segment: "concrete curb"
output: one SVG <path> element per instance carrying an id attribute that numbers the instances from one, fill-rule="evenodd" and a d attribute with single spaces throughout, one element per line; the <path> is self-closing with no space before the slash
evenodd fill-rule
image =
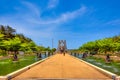
<path id="1" fill-rule="evenodd" d="M 119 80 L 118 77 L 119 79 L 118 75 L 115 74 L 106 70 L 96 66 L 90 63 L 76 57 L 72 56 L 73 58 L 77 59 L 86 64 L 94 68 L 105 75 L 114 80 L 118 79 Z"/>
<path id="2" fill-rule="evenodd" d="M 117 79 L 115 80 L 120 80 L 120 76 L 119 76 L 115 78 Z"/>
<path id="3" fill-rule="evenodd" d="M 37 65 L 37 64 L 40 64 L 42 62 L 48 59 L 53 56 L 48 57 L 11 73 L 5 76 L 0 76 L 0 80 L 9 80 L 17 76 L 18 75 L 28 70 Z M 54 56 L 54 55 L 53 55 Z"/>

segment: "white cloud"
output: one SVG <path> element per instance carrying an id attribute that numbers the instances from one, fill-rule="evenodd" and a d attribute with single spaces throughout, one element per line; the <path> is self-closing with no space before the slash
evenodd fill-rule
<path id="1" fill-rule="evenodd" d="M 34 4 L 26 1 L 22 1 L 22 4 L 29 9 L 25 11 L 27 11 L 27 13 L 24 13 L 24 11 L 22 12 L 23 14 L 20 18 L 24 19 L 23 20 L 33 24 L 37 24 L 40 25 L 38 24 L 42 25 L 57 24 L 63 24 L 65 22 L 70 22 L 68 21 L 76 18 L 79 16 L 85 15 L 83 14 L 87 11 L 87 7 L 82 5 L 80 8 L 70 12 L 69 11 L 65 13 L 63 13 L 57 16 L 57 18 L 49 17 L 46 19 L 42 19 L 44 18 L 40 15 L 42 15 L 42 11 L 39 11 L 41 10 L 37 7 L 38 6 Z M 56 5 L 54 4 L 58 3 L 58 0 L 50 0 L 49 3 Z M 19 15 L 16 15 L 16 17 L 19 17 Z"/>
<path id="2" fill-rule="evenodd" d="M 16 29 L 17 33 L 21 33 L 28 37 L 33 38 L 31 39 L 36 38 L 49 38 L 53 36 L 53 34 L 55 27 L 51 26 L 53 27 L 42 28 L 41 30 L 41 28 L 37 29 L 36 28 L 32 29 L 31 26 L 30 26 L 26 24 L 24 24 L 20 23 L 22 22 L 18 23 L 16 21 L 12 21 L 8 20 L 10 21 L 5 21 L 1 20 L 0 23 L 0 24 L 4 25 L 8 25 L 15 29 Z"/>
<path id="3" fill-rule="evenodd" d="M 0 17 L 1 19 L 1 23 L 6 24 L 4 25 L 9 25 L 16 29 L 18 31 L 16 32 L 27 34 L 28 36 L 33 35 L 31 36 L 36 36 L 36 34 L 38 34 L 43 36 L 44 37 L 49 37 L 53 35 L 54 30 L 56 30 L 59 25 L 69 21 L 70 20 L 77 18 L 78 16 L 82 16 L 86 11 L 87 10 L 85 6 L 82 6 L 78 9 L 74 11 L 70 12 L 63 13 L 56 18 L 49 17 L 48 19 L 44 19 L 41 17 L 40 17 L 42 13 L 41 13 L 39 8 L 34 4 L 29 2 L 23 1 L 22 2 L 22 3 L 27 10 L 25 11 L 28 13 L 24 13 L 23 9 L 21 12 L 21 9 L 18 9 L 20 13 L 16 13 L 14 16 L 10 15 L 6 16 L 2 16 Z M 35 32 L 33 28 L 37 28 L 41 29 L 37 31 L 36 29 Z M 22 11 L 22 15 L 21 17 L 21 13 Z M 36 14 L 35 15 L 35 16 L 32 15 Z M 33 34 L 34 32 L 35 34 Z"/>
<path id="4" fill-rule="evenodd" d="M 30 13 L 34 13 L 36 16 L 40 16 L 40 10 L 37 6 L 37 5 L 34 4 L 26 1 L 22 1 L 22 4 L 26 6 L 30 11 Z"/>
<path id="5" fill-rule="evenodd" d="M 42 12 L 42 8 L 40 11 L 40 8 L 36 5 L 33 3 L 28 2 L 26 1 L 22 1 L 22 3 L 23 7 L 16 8 L 16 9 L 18 13 L 14 13 L 14 15 L 9 14 L 6 16 L 7 15 L 0 16 L 0 23 L 2 23 L 4 25 L 9 25 L 17 30 L 18 33 L 22 33 L 26 35 L 26 36 L 39 41 L 38 39 L 45 39 L 43 38 L 49 39 L 55 36 L 55 37 L 58 37 L 59 33 L 57 33 L 56 32 L 57 36 L 55 35 L 55 31 L 57 30 L 60 25 L 66 22 L 69 22 L 69 20 L 72 20 L 80 16 L 84 15 L 84 14 L 87 10 L 88 9 L 84 6 L 81 6 L 80 8 L 70 12 L 71 11 L 69 11 L 65 13 L 63 13 L 59 15 L 55 18 L 51 17 L 47 17 L 49 18 L 45 19 L 41 16 Z"/>
<path id="6" fill-rule="evenodd" d="M 115 26 L 116 25 L 120 25 L 120 19 L 116 19 L 116 20 L 109 21 L 104 24 L 108 25 L 112 25 Z"/>
<path id="7" fill-rule="evenodd" d="M 41 24 L 45 25 L 50 24 L 63 24 L 61 23 L 66 22 L 73 19 L 79 17 L 77 16 L 82 16 L 87 10 L 88 9 L 84 6 L 80 7 L 80 8 L 76 10 L 71 12 L 67 12 L 62 14 L 56 18 L 51 18 L 44 20 L 41 18 L 38 19 L 34 18 L 28 19 L 28 21 L 36 24 Z"/>
<path id="8" fill-rule="evenodd" d="M 59 1 L 60 0 L 49 0 L 47 8 L 50 9 L 54 8 L 58 5 Z"/>

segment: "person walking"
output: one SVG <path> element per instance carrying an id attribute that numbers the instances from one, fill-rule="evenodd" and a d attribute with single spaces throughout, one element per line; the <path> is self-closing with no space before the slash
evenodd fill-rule
<path id="1" fill-rule="evenodd" d="M 64 57 L 65 56 L 65 52 L 63 52 Z"/>

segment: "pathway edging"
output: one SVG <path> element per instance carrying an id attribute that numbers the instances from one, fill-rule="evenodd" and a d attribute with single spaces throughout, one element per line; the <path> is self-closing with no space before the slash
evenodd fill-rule
<path id="1" fill-rule="evenodd" d="M 0 76 L 0 80 L 9 80 L 24 72 L 28 70 L 38 64 L 50 58 L 51 57 L 53 57 L 51 56 L 49 57 L 48 57 L 39 61 L 36 62 L 32 64 L 22 68 L 9 74 L 5 76 Z"/>
<path id="2" fill-rule="evenodd" d="M 114 80 L 119 77 L 118 76 L 118 75 L 115 74 L 106 70 L 96 66 L 90 63 L 76 57 L 72 56 L 74 58 L 80 60 L 80 61 L 85 63 L 90 66 L 94 68 L 102 73 L 107 76 Z M 71 56 L 71 55 L 70 54 L 70 56 Z"/>

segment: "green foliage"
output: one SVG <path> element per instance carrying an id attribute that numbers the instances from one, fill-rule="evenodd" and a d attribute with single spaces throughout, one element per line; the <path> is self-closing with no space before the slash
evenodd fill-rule
<path id="1" fill-rule="evenodd" d="M 1 53 L 4 53 L 8 51 L 16 52 L 19 51 L 29 52 L 33 52 L 36 51 L 34 52 L 39 51 L 50 51 L 50 48 L 48 48 L 50 47 L 46 48 L 42 46 L 37 46 L 30 38 L 26 37 L 22 34 L 18 34 L 17 35 L 16 30 L 9 26 L 0 25 L 0 47 Z"/>
<path id="2" fill-rule="evenodd" d="M 48 51 L 51 51 L 50 47 L 49 46 L 44 50 Z"/>
<path id="3" fill-rule="evenodd" d="M 55 52 L 56 50 L 56 48 L 54 48 L 50 51 Z"/>
<path id="4" fill-rule="evenodd" d="M 37 49 L 39 52 L 46 51 L 46 48 L 42 46 L 38 46 Z"/>
<path id="5" fill-rule="evenodd" d="M 0 49 L 2 49 L 3 45 L 4 34 L 1 34 L 0 32 Z"/>
<path id="6" fill-rule="evenodd" d="M 6 26 L 0 25 L 0 32 L 5 35 L 4 38 L 5 39 L 11 38 L 15 37 L 15 34 L 16 30 L 9 26 Z"/>
<path id="7" fill-rule="evenodd" d="M 37 51 L 37 46 L 32 40 L 28 45 L 32 51 Z"/>
<path id="8" fill-rule="evenodd" d="M 88 42 L 82 45 L 79 49 L 79 50 L 84 51 L 94 52 L 99 53 L 97 52 L 101 53 L 105 53 L 110 52 L 120 51 L 120 36 L 116 36 L 111 38 L 106 38 L 94 41 Z"/>
<path id="9" fill-rule="evenodd" d="M 1 42 L 4 38 L 4 34 L 1 34 L 0 32 L 0 40 Z"/>
<path id="10" fill-rule="evenodd" d="M 6 47 L 8 51 L 18 51 L 20 48 L 21 40 L 17 37 L 15 37 L 15 38 L 4 41 L 4 46 Z"/>
<path id="11" fill-rule="evenodd" d="M 22 43 L 28 43 L 32 41 L 31 39 L 26 37 L 22 34 L 16 34 L 16 36 L 20 38 Z"/>

